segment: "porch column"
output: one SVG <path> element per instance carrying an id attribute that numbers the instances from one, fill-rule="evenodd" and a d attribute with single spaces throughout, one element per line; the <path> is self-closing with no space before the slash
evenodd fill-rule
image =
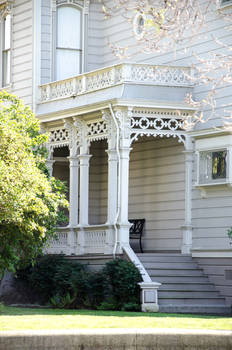
<path id="1" fill-rule="evenodd" d="M 53 174 L 53 165 L 55 162 L 55 160 L 49 159 L 46 161 L 46 165 L 50 176 L 54 175 Z"/>
<path id="2" fill-rule="evenodd" d="M 185 143 L 185 152 L 184 150 L 185 156 L 185 222 L 183 227 L 182 225 L 182 235 L 183 233 L 182 240 L 182 254 L 189 254 L 191 253 L 192 243 L 192 182 L 193 160 L 193 142 L 191 137 L 190 136 L 186 136 Z"/>
<path id="3" fill-rule="evenodd" d="M 81 226 L 83 226 L 88 225 L 88 221 L 89 191 L 89 163 L 91 156 L 92 155 L 86 154 L 80 154 L 78 158 L 79 158 L 80 162 L 80 218 L 79 222 Z"/>
<path id="4" fill-rule="evenodd" d="M 117 184 L 118 178 L 118 160 L 117 151 L 113 149 L 108 149 L 110 150 L 106 151 L 108 154 L 108 206 L 107 223 L 110 224 L 114 224 L 115 222 L 117 211 L 118 194 L 117 190 L 118 188 Z"/>
<path id="5" fill-rule="evenodd" d="M 79 169 L 79 159 L 76 157 L 71 157 L 71 156 L 67 158 L 69 158 L 70 176 L 70 190 L 69 199 L 70 203 L 69 218 L 69 226 L 72 227 L 76 227 L 78 224 L 78 202 L 79 182 L 79 173 L 78 175 Z"/>
<path id="6" fill-rule="evenodd" d="M 129 229 L 131 225 L 129 224 L 128 219 L 128 205 L 129 183 L 129 157 L 131 149 L 130 147 L 121 147 L 120 150 L 120 178 L 119 182 L 120 200 L 120 204 L 119 223 L 120 227 L 119 232 L 119 242 L 125 246 L 129 246 Z"/>

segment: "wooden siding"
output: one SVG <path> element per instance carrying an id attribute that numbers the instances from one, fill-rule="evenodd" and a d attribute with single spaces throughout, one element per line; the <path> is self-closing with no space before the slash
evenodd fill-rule
<path id="1" fill-rule="evenodd" d="M 144 138 L 133 144 L 133 149 L 131 153 L 130 168 L 129 207 L 129 218 L 146 218 L 145 230 L 143 240 L 144 251 L 180 250 L 182 241 L 181 227 L 184 223 L 184 191 L 185 181 L 184 156 L 182 152 L 185 148 L 175 139 Z"/>
<path id="2" fill-rule="evenodd" d="M 47 83 L 51 81 L 52 81 L 52 16 L 51 1 L 45 0 L 41 0 L 41 66 L 40 64 L 41 70 L 41 75 L 40 80 L 41 84 Z"/>
<path id="3" fill-rule="evenodd" d="M 12 27 L 12 93 L 17 95 L 24 100 L 25 104 L 32 106 L 33 74 L 33 2 L 29 0 L 16 0 L 13 6 Z"/>
<path id="4" fill-rule="evenodd" d="M 107 146 L 106 141 L 95 141 L 97 142 L 92 142 L 90 152 L 92 156 L 90 160 L 89 185 L 89 224 L 104 224 L 107 220 L 107 202 L 108 166 L 108 157 L 106 152 Z"/>

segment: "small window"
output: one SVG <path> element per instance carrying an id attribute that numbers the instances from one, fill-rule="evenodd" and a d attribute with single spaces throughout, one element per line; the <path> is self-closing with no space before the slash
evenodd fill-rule
<path id="1" fill-rule="evenodd" d="M 226 7 L 228 5 L 232 5 L 232 0 L 221 0 L 220 4 L 221 6 L 221 8 Z"/>
<path id="2" fill-rule="evenodd" d="M 145 18 L 145 16 L 141 13 L 137 13 L 134 19 L 133 24 L 133 28 L 135 35 L 138 40 L 142 38 L 144 34 Z"/>
<path id="3" fill-rule="evenodd" d="M 223 183 L 227 182 L 228 174 L 228 151 L 226 150 L 215 150 L 211 151 L 205 151 L 199 152 L 199 184 L 222 183 Z"/>
<path id="4" fill-rule="evenodd" d="M 59 80 L 65 79 L 78 74 L 81 72 L 81 56 L 82 52 L 81 41 L 81 12 L 78 8 L 71 6 L 62 6 L 57 8 L 57 35 L 56 58 L 56 79 Z"/>
<path id="5" fill-rule="evenodd" d="M 2 87 L 6 86 L 10 84 L 11 72 L 11 15 L 8 14 L 3 20 L 2 27 L 2 78 Z"/>

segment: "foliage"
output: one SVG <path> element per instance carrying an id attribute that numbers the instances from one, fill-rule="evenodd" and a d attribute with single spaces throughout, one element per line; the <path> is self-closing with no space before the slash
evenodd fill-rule
<path id="1" fill-rule="evenodd" d="M 140 288 L 138 284 L 142 280 L 139 272 L 137 268 L 130 262 L 121 259 L 117 259 L 111 261 L 107 263 L 103 271 L 107 278 L 111 287 L 111 295 L 116 305 L 117 309 L 123 309 L 127 303 L 131 303 L 139 305 L 140 301 Z"/>
<path id="2" fill-rule="evenodd" d="M 5 306 L 1 301 L 0 303 L 0 314 L 2 314 L 5 310 Z"/>
<path id="3" fill-rule="evenodd" d="M 86 266 L 77 262 L 66 259 L 62 256 L 55 256 L 49 255 L 40 258 L 34 266 L 18 271 L 17 276 L 20 279 L 28 282 L 29 286 L 42 296 L 44 301 L 57 308 L 90 308 L 104 310 L 139 310 L 139 296 L 140 290 L 138 284 L 142 279 L 137 269 L 132 263 L 120 259 L 108 262 L 104 268 L 98 272 L 89 271 Z"/>
<path id="4" fill-rule="evenodd" d="M 6 269 L 14 271 L 16 266 L 20 263 L 23 264 L 29 261 L 34 260 L 41 251 L 46 241 L 54 235 L 54 229 L 59 218 L 59 209 L 67 206 L 64 193 L 65 189 L 61 182 L 49 177 L 45 164 L 46 158 L 46 150 L 43 146 L 47 139 L 47 136 L 40 133 L 39 121 L 34 116 L 29 108 L 24 106 L 23 102 L 14 96 L 2 91 L 0 94 L 0 238 L 1 242 L 0 253 L 0 273 Z"/>
<path id="5" fill-rule="evenodd" d="M 232 226 L 231 228 L 227 230 L 227 233 L 230 240 L 232 240 Z M 232 245 L 232 242 L 231 243 Z"/>

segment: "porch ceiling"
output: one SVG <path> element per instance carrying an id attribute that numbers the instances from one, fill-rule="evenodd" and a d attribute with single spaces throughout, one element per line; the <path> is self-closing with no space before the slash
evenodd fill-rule
<path id="1" fill-rule="evenodd" d="M 110 102 L 114 105 L 172 109 L 185 110 L 191 111 L 189 107 L 184 101 L 186 94 L 192 92 L 193 86 L 191 80 L 191 69 L 186 67 L 176 67 L 154 66 L 142 64 L 120 64 L 88 73 L 82 74 L 72 78 L 60 81 L 45 84 L 39 87 L 40 91 L 40 100 L 38 101 L 36 113 L 38 118 L 42 121 L 46 122 L 60 119 L 70 116 L 87 114 L 106 108 Z"/>

